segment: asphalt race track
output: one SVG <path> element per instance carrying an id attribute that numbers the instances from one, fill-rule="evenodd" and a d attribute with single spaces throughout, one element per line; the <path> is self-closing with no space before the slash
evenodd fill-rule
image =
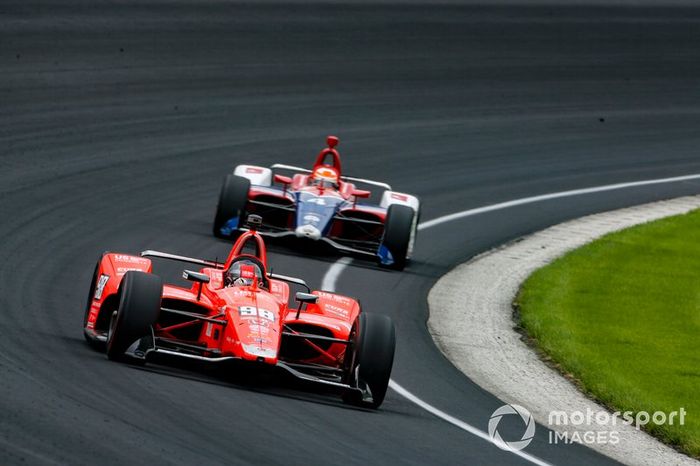
<path id="1" fill-rule="evenodd" d="M 281 384 L 247 383 L 173 367 L 151 366 L 141 369 L 113 363 L 84 344 L 81 327 L 84 302 L 95 260 L 103 250 L 137 252 L 147 248 L 209 258 L 225 256 L 230 245 L 210 235 L 220 179 L 238 163 L 310 165 L 327 134 L 338 134 L 346 174 L 384 180 L 423 199 L 423 221 L 460 210 L 555 191 L 700 172 L 700 7 L 502 6 L 241 3 L 223 0 L 2 0 L 0 8 L 0 464 L 12 464 L 524 464 L 524 460 L 444 422 L 391 391 L 378 413 L 346 407 L 335 397 Z M 426 295 L 433 282 L 457 263 L 515 237 L 579 215 L 700 191 L 698 181 L 649 186 L 542 202 L 468 218 L 421 232 L 414 262 L 401 274 L 357 261 L 341 275 L 337 291 L 361 298 L 365 309 L 389 314 L 397 321 L 398 343 L 393 379 L 426 402 L 482 430 L 501 402 L 454 369 L 435 347 L 426 330 Z M 274 244 L 271 262 L 278 273 L 299 275 L 317 286 L 337 255 L 310 257 Z M 549 445 L 542 426 L 526 452 L 555 464 L 603 464 L 611 461 L 582 446 Z M 159 268 L 175 277 L 179 266 Z"/>

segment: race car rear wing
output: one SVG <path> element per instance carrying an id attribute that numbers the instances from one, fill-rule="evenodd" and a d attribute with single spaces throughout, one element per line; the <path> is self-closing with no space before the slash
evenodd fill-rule
<path id="1" fill-rule="evenodd" d="M 155 257 L 177 261 L 196 264 L 214 268 L 223 269 L 224 264 L 214 261 L 194 258 L 183 256 L 152 250 L 146 250 L 141 252 L 141 257 Z M 292 283 L 304 287 L 310 292 L 311 290 L 307 283 L 302 279 L 294 277 L 273 273 L 267 273 L 268 277 L 274 279 Z"/>
<path id="2" fill-rule="evenodd" d="M 195 264 L 222 269 L 225 265 L 219 262 L 202 259 L 193 258 L 152 250 L 146 250 L 141 252 L 141 257 L 155 257 L 177 261 Z"/>
<path id="3" fill-rule="evenodd" d="M 392 189 L 390 185 L 386 183 L 370 180 L 352 177 L 344 176 L 339 177 L 344 181 L 363 183 L 365 184 L 377 186 L 387 190 L 391 191 Z M 312 173 L 312 171 L 307 169 L 288 165 L 282 164 L 273 164 L 270 169 L 280 169 L 291 170 L 304 173 Z"/>
<path id="4" fill-rule="evenodd" d="M 299 278 L 282 275 L 269 272 L 267 275 L 268 277 L 273 279 L 295 284 L 306 288 L 308 292 L 311 292 L 311 288 L 308 285 L 304 280 Z"/>

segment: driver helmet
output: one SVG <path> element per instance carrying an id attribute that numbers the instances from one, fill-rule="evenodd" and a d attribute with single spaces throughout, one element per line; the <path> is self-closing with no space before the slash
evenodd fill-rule
<path id="1" fill-rule="evenodd" d="M 257 264 L 249 260 L 244 259 L 235 262 L 232 264 L 227 273 L 226 282 L 228 286 L 251 286 L 257 278 L 259 282 L 262 278 L 262 272 Z"/>
<path id="2" fill-rule="evenodd" d="M 338 187 L 338 180 L 339 178 L 337 170 L 335 168 L 328 166 L 320 166 L 315 168 L 312 174 L 311 179 L 313 186 L 330 187 Z"/>

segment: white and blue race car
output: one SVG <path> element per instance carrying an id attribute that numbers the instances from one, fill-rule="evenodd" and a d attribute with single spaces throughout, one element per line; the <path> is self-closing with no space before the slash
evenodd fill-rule
<path id="1" fill-rule="evenodd" d="M 420 213 L 420 202 L 416 196 L 393 191 L 389 184 L 342 175 L 340 156 L 337 150 L 338 138 L 329 135 L 326 147 L 319 154 L 312 170 L 277 163 L 268 168 L 251 165 L 238 165 L 232 174 L 227 175 L 222 186 L 213 227 L 216 237 L 235 237 L 238 233 L 247 229 L 245 221 L 248 215 L 255 214 L 264 218 L 264 224 L 257 228 L 260 234 L 273 237 L 295 237 L 310 241 L 323 241 L 341 252 L 374 257 L 381 265 L 402 270 L 412 254 Z M 383 192 L 379 204 L 360 203 L 360 199 L 368 199 L 375 189 Z M 356 188 L 356 183 L 372 188 L 372 192 Z M 277 172 L 288 173 L 290 177 Z"/>

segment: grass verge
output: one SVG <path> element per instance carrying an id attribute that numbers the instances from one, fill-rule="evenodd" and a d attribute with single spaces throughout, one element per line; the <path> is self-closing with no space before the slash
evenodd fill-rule
<path id="1" fill-rule="evenodd" d="M 626 411 L 676 411 L 683 407 L 687 412 L 684 425 L 647 425 L 646 430 L 661 440 L 695 457 L 700 459 L 700 210 L 688 214 L 667 218 L 607 235 L 562 257 L 531 275 L 523 285 L 516 301 L 523 329 L 535 345 L 566 375 L 573 378 L 583 391 L 613 410 Z"/>

